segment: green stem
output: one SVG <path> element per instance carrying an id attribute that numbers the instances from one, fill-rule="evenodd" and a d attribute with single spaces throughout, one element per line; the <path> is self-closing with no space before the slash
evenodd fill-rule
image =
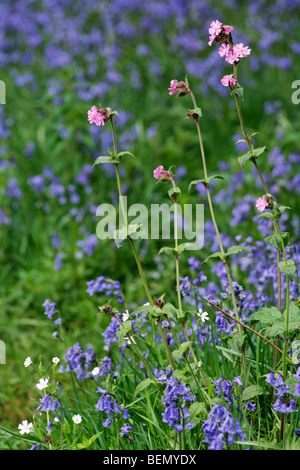
<path id="1" fill-rule="evenodd" d="M 133 339 L 130 334 L 131 333 L 127 333 L 128 338 L 130 341 L 130 343 L 134 350 L 136 354 L 142 362 L 149 375 L 151 378 L 155 383 L 158 389 L 163 393 L 163 391 L 159 383 L 158 383 L 151 370 L 142 354 L 139 352 L 138 348 L 135 343 Z M 114 318 L 116 318 L 118 322 L 122 325 L 122 323 L 120 319 L 116 316 L 114 314 Z"/>
<path id="2" fill-rule="evenodd" d="M 194 379 L 200 393 L 207 407 L 208 407 L 208 403 L 206 398 L 202 390 L 199 382 L 193 371 L 191 366 L 190 365 L 187 357 L 185 353 L 183 356 L 190 371 Z M 172 326 L 171 322 L 168 317 L 168 322 L 173 335 L 178 347 L 180 348 L 180 346 L 181 346 L 175 331 L 174 330 Z M 205 380 L 205 384 L 207 388 L 207 383 Z"/>
<path id="3" fill-rule="evenodd" d="M 171 354 L 168 346 L 167 341 L 164 334 L 160 318 L 157 318 L 156 322 L 157 322 L 160 332 L 164 345 L 166 351 L 170 364 L 174 371 L 176 368 Z"/>
<path id="4" fill-rule="evenodd" d="M 209 188 L 207 168 L 205 155 L 199 120 L 195 119 L 197 130 L 201 156 L 203 165 L 204 177 L 207 182 L 205 186 L 207 194 L 208 203 L 212 220 L 219 245 L 222 256 L 224 256 L 225 253 L 221 239 L 220 234 L 216 220 L 213 206 Z M 224 264 L 228 280 L 234 309 L 237 320 L 239 321 L 240 319 L 235 297 L 230 270 L 227 261 L 225 259 Z M 246 370 L 245 353 L 242 349 L 243 362 L 243 366 L 246 376 Z M 193 92 L 190 92 L 193 103 L 196 109 L 197 105 Z M 242 334 L 242 329 L 238 323 L 238 332 L 241 337 Z"/>
<path id="5" fill-rule="evenodd" d="M 176 253 L 175 257 L 176 267 L 176 281 L 178 301 L 179 311 L 179 315 L 181 319 L 183 316 L 182 303 L 180 287 L 180 281 L 179 260 L 179 256 L 177 252 L 178 248 L 178 206 L 177 197 L 175 194 L 174 199 L 174 229 L 175 247 Z M 195 364 L 199 365 L 194 351 L 190 343 L 189 345 L 189 349 L 195 363 Z M 182 322 L 182 326 L 185 338 L 187 342 L 189 342 L 189 338 L 187 334 L 184 322 Z M 199 367 L 201 376 L 206 386 L 207 386 L 207 382 L 203 373 L 203 371 Z M 173 179 L 172 184 L 174 189 L 177 188 Z"/>
<path id="6" fill-rule="evenodd" d="M 287 285 L 286 290 L 286 328 L 283 352 L 284 350 L 283 359 L 283 365 L 282 363 L 283 371 L 283 377 L 285 381 L 287 370 L 286 371 L 287 358 L 288 339 L 289 333 L 289 307 L 290 301 L 289 303 L 290 291 L 290 280 L 288 275 L 286 275 L 286 281 Z M 282 234 L 278 220 L 276 223 L 279 236 L 280 236 L 282 250 L 284 258 L 285 266 L 288 267 L 288 265 L 286 253 L 285 246 Z"/>
<path id="7" fill-rule="evenodd" d="M 151 306 L 154 306 L 154 302 L 149 289 L 148 285 L 141 263 L 137 252 L 132 237 L 128 236 L 129 241 L 134 255 L 139 272 L 146 294 L 149 302 Z M 128 221 L 124 204 L 121 185 L 120 177 L 118 167 L 118 163 L 115 163 L 116 174 L 117 178 L 117 183 L 119 194 L 119 198 L 121 202 L 121 208 L 126 225 L 128 231 Z M 175 366 L 163 331 L 160 320 L 157 321 L 159 328 L 160 332 L 166 352 L 172 367 L 175 371 Z M 112 115 L 110 118 L 112 128 L 114 151 L 116 157 L 117 155 L 117 151 L 116 134 Z"/>
<path id="8" fill-rule="evenodd" d="M 242 115 L 240 103 L 238 95 L 234 94 L 240 123 L 243 133 L 245 139 L 248 145 L 250 151 L 253 156 L 252 160 L 255 167 L 259 176 L 264 189 L 267 195 L 269 191 L 259 167 L 254 154 L 253 149 L 252 141 L 247 132 Z M 289 320 L 289 277 L 290 276 L 286 275 L 287 288 L 286 291 L 286 332 L 283 353 L 283 377 L 286 378 L 286 366 L 287 352 L 288 342 Z M 287 260 L 284 242 L 281 231 L 279 221 L 274 221 L 274 230 L 280 237 L 282 250 L 286 267 L 287 267 Z M 233 66 L 234 76 L 237 80 L 237 66 L 235 63 Z M 277 258 L 277 268 L 279 272 L 279 255 Z M 278 303 L 281 307 L 281 301 L 278 300 Z M 281 280 L 278 287 L 282 288 L 281 287 Z M 280 296 L 280 292 L 279 290 L 278 299 Z M 280 276 L 277 278 L 280 279 Z"/>

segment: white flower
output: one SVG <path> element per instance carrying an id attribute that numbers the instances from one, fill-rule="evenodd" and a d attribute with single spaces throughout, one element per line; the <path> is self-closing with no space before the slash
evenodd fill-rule
<path id="1" fill-rule="evenodd" d="M 18 428 L 21 435 L 26 434 L 28 434 L 33 431 L 33 423 L 28 423 L 28 421 L 27 420 L 23 420 L 21 424 L 18 425 Z"/>
<path id="2" fill-rule="evenodd" d="M 76 424 L 77 424 L 81 423 L 82 419 L 81 415 L 79 414 L 75 415 L 72 417 L 73 422 Z"/>
<path id="3" fill-rule="evenodd" d="M 124 337 L 124 340 L 128 341 L 127 342 L 127 344 L 136 344 L 136 343 L 135 339 L 131 337 L 132 338 Z"/>
<path id="4" fill-rule="evenodd" d="M 47 388 L 49 380 L 49 378 L 43 379 L 45 378 L 41 378 L 37 384 L 36 383 L 36 387 L 40 390 L 44 390 L 43 389 Z"/>
<path id="5" fill-rule="evenodd" d="M 150 304 L 151 303 L 147 302 L 143 305 L 146 306 L 150 306 Z"/>
<path id="6" fill-rule="evenodd" d="M 203 323 L 208 320 L 209 320 L 209 317 L 207 312 L 205 311 L 204 313 L 201 308 L 200 310 L 199 308 L 199 312 L 198 310 L 197 314 L 200 318 L 202 323 L 203 321 Z"/>
<path id="7" fill-rule="evenodd" d="M 122 314 L 122 318 L 123 322 L 127 321 L 130 317 L 128 310 L 126 310 L 125 313 Z"/>
<path id="8" fill-rule="evenodd" d="M 95 367 L 91 372 L 94 377 L 98 375 L 99 375 L 100 370 L 99 367 Z"/>
<path id="9" fill-rule="evenodd" d="M 52 361 L 54 364 L 58 364 L 60 361 L 61 360 L 57 357 L 54 357 L 52 360 Z"/>
<path id="10" fill-rule="evenodd" d="M 29 356 L 25 359 L 24 364 L 24 366 L 27 367 L 32 364 L 32 361 L 30 357 Z"/>
<path id="11" fill-rule="evenodd" d="M 58 422 L 61 420 L 57 417 L 54 417 L 54 420 L 53 421 L 57 423 Z"/>

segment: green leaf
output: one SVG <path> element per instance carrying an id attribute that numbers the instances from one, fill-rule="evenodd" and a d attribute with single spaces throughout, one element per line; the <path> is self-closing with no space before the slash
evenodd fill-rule
<path id="1" fill-rule="evenodd" d="M 224 263 L 225 259 L 222 254 L 221 252 L 216 252 L 212 254 L 205 259 L 202 263 L 203 264 L 207 262 L 213 258 L 218 258 L 222 261 L 223 261 Z"/>
<path id="2" fill-rule="evenodd" d="M 136 388 L 134 394 L 134 396 L 138 395 L 139 393 L 148 387 L 153 384 L 155 385 L 155 384 L 154 380 L 150 378 L 146 378 L 146 379 L 139 383 Z"/>
<path id="3" fill-rule="evenodd" d="M 277 218 L 270 212 L 264 212 L 258 215 L 258 219 L 264 218 L 269 219 L 275 220 Z"/>
<path id="4" fill-rule="evenodd" d="M 192 248 L 194 248 L 195 244 L 193 243 L 183 243 L 178 245 L 177 250 L 174 250 L 179 256 L 182 252 L 190 250 Z"/>
<path id="5" fill-rule="evenodd" d="M 127 151 L 121 151 L 123 152 L 119 152 L 117 155 L 118 160 L 120 160 L 120 158 L 126 155 L 127 156 L 132 157 L 130 158 L 135 158 L 135 157 L 131 152 Z"/>
<path id="6" fill-rule="evenodd" d="M 242 401 L 248 401 L 257 396 L 259 396 L 263 394 L 264 392 L 263 388 L 259 385 L 251 385 L 244 389 L 244 390 L 241 397 Z"/>
<path id="7" fill-rule="evenodd" d="M 228 346 L 234 350 L 239 352 L 244 344 L 246 339 L 246 335 L 239 335 L 237 332 L 236 334 L 232 334 L 228 339 Z"/>
<path id="8" fill-rule="evenodd" d="M 172 355 L 178 362 L 186 352 L 189 347 L 192 343 L 192 341 L 188 341 L 181 344 L 178 350 L 174 350 L 172 351 Z"/>
<path id="9" fill-rule="evenodd" d="M 294 260 L 290 259 L 288 261 L 287 259 L 287 264 L 283 261 L 279 262 L 278 266 L 279 266 L 280 271 L 290 277 L 291 277 L 295 276 L 296 272 L 296 264 Z"/>
<path id="10" fill-rule="evenodd" d="M 300 323 L 300 310 L 297 304 L 295 303 L 291 303 L 289 307 L 289 322 L 292 323 Z M 287 311 L 285 309 L 283 316 L 284 322 L 286 319 L 286 315 Z"/>
<path id="11" fill-rule="evenodd" d="M 206 179 L 202 179 L 194 180 L 190 183 L 188 188 L 188 192 L 190 192 L 192 186 L 196 185 L 197 184 L 201 183 L 205 186 L 209 185 L 210 181 L 214 179 L 220 179 L 224 180 L 224 177 L 221 175 L 214 175 L 212 176 L 211 176 Z"/>
<path id="12" fill-rule="evenodd" d="M 257 158 L 260 155 L 267 150 L 268 150 L 266 146 L 255 149 L 253 149 L 253 152 L 250 152 L 250 151 L 243 155 L 238 158 L 239 163 L 242 168 L 242 169 L 246 169 L 246 165 L 249 160 L 253 160 Z"/>
<path id="13" fill-rule="evenodd" d="M 281 313 L 276 307 L 272 307 L 268 308 L 269 307 L 265 307 L 260 310 L 259 311 L 254 313 L 252 317 L 253 319 L 262 322 L 260 323 L 272 324 L 275 322 L 282 321 L 283 317 Z"/>
<path id="14" fill-rule="evenodd" d="M 277 234 L 272 234 L 274 235 L 265 238 L 264 240 L 267 242 L 273 247 L 280 251 L 282 251 L 282 247 L 281 240 L 280 236 Z M 288 244 L 290 240 L 290 234 L 287 232 L 283 232 L 282 235 L 285 248 Z"/>
<path id="15" fill-rule="evenodd" d="M 192 118 L 197 120 L 198 119 L 202 117 L 202 110 L 198 107 L 195 108 L 190 110 L 189 109 L 189 113 L 188 115 L 192 117 Z"/>
<path id="16" fill-rule="evenodd" d="M 189 414 L 191 415 L 190 420 L 193 421 L 197 416 L 201 416 L 201 418 L 205 418 L 207 415 L 207 410 L 204 402 L 193 402 L 189 408 Z"/>
<path id="17" fill-rule="evenodd" d="M 132 322 L 129 320 L 127 320 L 120 325 L 120 330 L 116 332 L 117 340 L 118 338 L 118 343 L 119 345 L 123 343 L 124 339 L 124 338 L 132 329 Z"/>
<path id="18" fill-rule="evenodd" d="M 236 254 L 242 252 L 246 252 L 250 254 L 253 254 L 251 250 L 249 248 L 242 246 L 233 246 L 227 249 L 226 256 L 231 256 L 229 255 Z"/>
<path id="19" fill-rule="evenodd" d="M 254 155 L 257 157 L 266 151 L 268 151 L 268 148 L 265 146 L 258 148 L 253 150 Z"/>
<path id="20" fill-rule="evenodd" d="M 98 157 L 97 157 L 93 165 L 94 166 L 99 164 L 108 163 L 115 163 L 115 160 L 110 156 L 100 156 Z"/>
<path id="21" fill-rule="evenodd" d="M 169 317 L 173 318 L 178 316 L 178 314 L 179 310 L 172 304 L 170 303 L 166 303 L 165 305 L 164 303 L 163 312 Z"/>
<path id="22" fill-rule="evenodd" d="M 291 210 L 291 207 L 287 206 L 281 206 L 283 205 L 279 206 L 278 205 L 278 209 L 281 215 L 285 210 Z"/>
<path id="23" fill-rule="evenodd" d="M 122 242 L 130 236 L 136 233 L 142 228 L 142 224 L 129 224 L 127 228 L 127 226 L 123 225 L 121 229 L 115 230 L 113 233 L 113 237 L 116 244 L 118 248 L 121 246 Z"/>
<path id="24" fill-rule="evenodd" d="M 288 329 L 290 335 L 300 330 L 300 310 L 296 303 L 291 303 L 289 310 L 289 322 Z M 264 333 L 266 337 L 274 337 L 277 335 L 283 336 L 286 332 L 286 309 L 283 315 L 282 320 L 275 323 L 270 327 L 266 329 Z"/>
<path id="25" fill-rule="evenodd" d="M 177 198 L 181 195 L 181 191 L 179 187 L 175 187 L 175 188 L 172 187 L 168 192 L 169 197 L 172 199 Z"/>
<path id="26" fill-rule="evenodd" d="M 91 437 L 92 438 L 88 439 L 85 436 L 82 443 L 78 443 L 75 445 L 75 449 L 78 450 L 86 449 L 87 448 L 101 435 L 103 431 L 101 431 L 99 432 Z"/>
<path id="27" fill-rule="evenodd" d="M 170 253 L 174 254 L 175 250 L 174 248 L 170 247 L 162 247 L 159 252 L 158 255 L 159 253 L 159 255 L 163 253 L 170 254 Z"/>
<path id="28" fill-rule="evenodd" d="M 234 94 L 240 97 L 243 102 L 244 98 L 244 89 L 239 85 L 237 85 L 237 89 L 236 87 L 233 91 L 232 89 L 231 95 L 235 95 Z"/>

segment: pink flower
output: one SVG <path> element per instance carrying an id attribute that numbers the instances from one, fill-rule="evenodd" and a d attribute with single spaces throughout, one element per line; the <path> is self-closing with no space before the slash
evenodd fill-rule
<path id="1" fill-rule="evenodd" d="M 101 126 L 105 124 L 105 118 L 100 112 L 97 108 L 96 106 L 92 106 L 92 107 L 88 112 L 88 120 L 91 124 L 93 123 L 97 125 L 97 126 Z"/>
<path id="2" fill-rule="evenodd" d="M 153 172 L 153 175 L 155 179 L 159 179 L 164 173 L 165 171 L 163 166 L 162 165 L 158 166 Z"/>
<path id="3" fill-rule="evenodd" d="M 228 44 L 222 44 L 219 49 L 219 55 L 222 57 L 226 57 L 229 53 L 230 49 L 230 45 Z"/>
<path id="4" fill-rule="evenodd" d="M 245 57 L 249 55 L 250 55 L 251 50 L 248 46 L 244 46 L 244 44 L 242 43 L 238 43 L 233 46 L 233 49 L 236 54 L 239 58 Z"/>
<path id="5" fill-rule="evenodd" d="M 232 65 L 236 62 L 238 62 L 240 57 L 239 56 L 234 49 L 229 49 L 227 55 L 225 57 L 225 61 Z"/>
<path id="6" fill-rule="evenodd" d="M 223 28 L 226 33 L 229 33 L 233 31 L 235 29 L 231 26 L 227 25 L 223 25 Z"/>
<path id="7" fill-rule="evenodd" d="M 233 84 L 237 83 L 237 80 L 233 78 L 233 74 L 229 75 L 225 75 L 221 80 L 221 82 L 223 86 L 228 86 L 226 87 L 230 86 L 235 85 Z"/>
<path id="8" fill-rule="evenodd" d="M 248 46 L 244 46 L 243 42 L 238 44 L 235 44 L 232 49 L 228 48 L 226 51 L 226 48 L 219 48 L 219 53 L 221 56 L 225 56 L 225 61 L 231 64 L 235 62 L 237 62 L 242 58 L 247 56 L 250 55 L 251 50 Z"/>
<path id="9" fill-rule="evenodd" d="M 178 82 L 177 80 L 171 80 L 170 85 L 169 89 L 168 87 L 169 93 L 169 95 L 173 95 L 176 94 L 176 90 Z"/>
<path id="10" fill-rule="evenodd" d="M 212 22 L 211 23 L 209 29 L 209 46 L 211 46 L 216 37 L 221 33 L 222 29 L 222 24 L 220 21 L 216 20 Z"/>
<path id="11" fill-rule="evenodd" d="M 166 171 L 162 165 L 159 165 L 153 172 L 153 174 L 154 178 L 158 180 L 171 181 L 173 180 L 173 175 L 171 171 Z"/>
<path id="12" fill-rule="evenodd" d="M 168 88 L 170 96 L 171 95 L 173 95 L 182 96 L 190 92 L 188 85 L 184 82 L 182 81 L 178 82 L 177 80 L 172 80 L 170 83 L 170 87 Z"/>
<path id="13" fill-rule="evenodd" d="M 267 200 L 263 197 L 261 197 L 257 199 L 256 204 L 255 204 L 257 209 L 261 212 L 263 212 L 267 207 L 268 209 L 269 204 Z"/>

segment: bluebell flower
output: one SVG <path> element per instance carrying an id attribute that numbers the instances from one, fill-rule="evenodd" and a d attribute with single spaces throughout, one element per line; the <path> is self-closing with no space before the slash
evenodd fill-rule
<path id="1" fill-rule="evenodd" d="M 191 417 L 185 404 L 195 401 L 195 396 L 191 394 L 189 388 L 178 380 L 172 377 L 172 370 L 168 370 L 158 378 L 158 381 L 167 383 L 164 393 L 163 404 L 165 405 L 165 409 L 163 413 L 163 417 L 162 421 L 169 424 L 172 427 L 178 432 L 182 432 L 184 428 L 191 429 L 195 425 L 187 420 Z"/>
<path id="2" fill-rule="evenodd" d="M 242 441 L 246 438 L 246 434 L 244 433 L 238 420 L 232 417 L 231 413 L 223 406 L 216 404 L 212 408 L 209 414 L 208 419 L 204 421 L 202 427 L 205 437 L 204 442 L 209 443 L 209 450 L 222 450 L 223 448 L 235 444 L 236 440 Z"/>

